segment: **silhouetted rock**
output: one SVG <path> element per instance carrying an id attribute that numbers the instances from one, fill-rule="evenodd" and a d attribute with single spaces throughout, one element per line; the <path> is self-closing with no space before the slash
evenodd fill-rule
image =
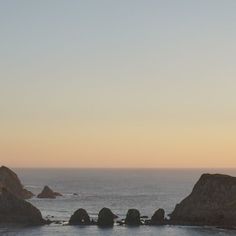
<path id="1" fill-rule="evenodd" d="M 90 218 L 86 210 L 81 208 L 77 210 L 76 210 L 71 217 L 69 221 L 69 224 L 72 225 L 88 225 L 92 222 L 90 222 Z"/>
<path id="2" fill-rule="evenodd" d="M 156 225 L 160 225 L 164 223 L 165 212 L 163 208 L 162 210 L 161 208 L 156 211 L 155 212 L 151 218 L 151 224 Z"/>
<path id="3" fill-rule="evenodd" d="M 125 220 L 125 224 L 129 225 L 138 226 L 136 225 L 141 225 L 140 214 L 140 212 L 136 209 L 129 209 L 126 216 Z"/>
<path id="4" fill-rule="evenodd" d="M 28 202 L 24 200 L 17 197 L 7 189 L 5 187 L 1 187 L 0 190 L 0 223 L 3 224 L 12 224 L 33 225 L 38 225 L 45 224 L 46 222 L 42 217 L 41 213 L 38 209 Z"/>
<path id="5" fill-rule="evenodd" d="M 198 181 L 194 187 L 192 193 L 179 204 L 177 204 L 174 210 L 170 216 L 170 221 L 172 224 L 195 225 L 201 225 L 224 226 L 236 226 L 236 177 L 218 174 L 203 174 Z"/>
<path id="6" fill-rule="evenodd" d="M 62 196 L 63 195 L 57 192 L 55 192 L 47 186 L 46 185 L 40 194 L 39 193 L 37 197 L 40 198 L 49 198 L 54 199 L 58 196 Z"/>
<path id="7" fill-rule="evenodd" d="M 97 224 L 100 226 L 105 227 L 113 226 L 114 222 L 114 215 L 110 209 L 108 208 L 102 208 L 99 213 L 98 216 L 98 220 Z"/>
<path id="8" fill-rule="evenodd" d="M 23 199 L 27 199 L 31 198 L 34 194 L 27 190 L 23 188 L 23 186 L 20 181 L 18 177 L 13 171 L 8 168 L 4 166 L 1 166 L 0 169 L 0 181 L 1 185 L 5 187 L 7 189 L 12 193 L 18 197 Z"/>

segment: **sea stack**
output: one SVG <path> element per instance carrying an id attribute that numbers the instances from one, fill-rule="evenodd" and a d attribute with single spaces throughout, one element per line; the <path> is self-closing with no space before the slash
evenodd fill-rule
<path id="1" fill-rule="evenodd" d="M 194 187 L 191 194 L 182 201 L 181 203 L 177 204 L 174 210 L 170 215 L 170 220 L 171 224 L 194 225 L 206 225 L 213 226 L 232 227 L 236 227 L 236 177 L 232 177 L 227 175 L 217 174 L 203 174 L 198 181 Z"/>
<path id="2" fill-rule="evenodd" d="M 102 208 L 99 213 L 98 216 L 98 226 L 105 227 L 112 227 L 114 223 L 114 220 L 115 216 L 109 208 Z"/>
<path id="3" fill-rule="evenodd" d="M 151 218 L 151 224 L 154 225 L 160 225 L 164 224 L 165 218 L 165 213 L 164 209 L 161 208 L 159 209 L 158 210 L 154 212 L 153 216 Z"/>
<path id="4" fill-rule="evenodd" d="M 0 169 L 0 184 L 5 187 L 8 191 L 12 193 L 19 198 L 24 199 L 28 199 L 34 196 L 35 195 L 31 192 L 23 188 L 23 186 L 17 175 L 13 171 L 8 168 L 4 166 L 1 166 Z"/>
<path id="5" fill-rule="evenodd" d="M 69 221 L 69 224 L 72 225 L 89 225 L 91 223 L 90 218 L 86 210 L 82 208 L 81 208 L 77 210 L 76 210 L 71 217 Z"/>
<path id="6" fill-rule="evenodd" d="M 40 194 L 39 193 L 37 197 L 40 198 L 47 198 L 54 199 L 58 196 L 62 196 L 63 195 L 57 192 L 54 192 L 52 189 L 47 186 L 45 186 Z"/>
<path id="7" fill-rule="evenodd" d="M 136 209 L 129 209 L 126 216 L 125 220 L 125 224 L 132 226 L 137 226 L 141 225 L 140 214 L 140 212 Z"/>
<path id="8" fill-rule="evenodd" d="M 47 222 L 43 219 L 41 214 L 39 210 L 31 204 L 22 199 L 21 199 L 16 196 L 6 188 L 4 187 L 0 187 L 0 224 L 10 224 L 31 225 L 41 225 L 46 223 Z"/>

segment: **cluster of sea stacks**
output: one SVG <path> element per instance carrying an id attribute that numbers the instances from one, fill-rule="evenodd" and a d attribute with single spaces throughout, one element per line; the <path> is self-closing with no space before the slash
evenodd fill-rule
<path id="1" fill-rule="evenodd" d="M 164 214 L 165 214 L 163 209 L 160 209 L 155 212 L 151 219 L 147 219 L 143 219 L 148 217 L 142 217 L 137 209 L 129 209 L 126 215 L 126 219 L 118 220 L 114 221 L 119 217 L 113 213 L 109 208 L 102 208 L 99 213 L 97 221 L 93 220 L 95 219 L 90 219 L 90 217 L 86 210 L 82 208 L 81 208 L 74 212 L 69 221 L 70 226 L 71 225 L 97 225 L 101 227 L 108 227 L 113 226 L 115 222 L 118 225 L 127 225 L 131 226 L 148 225 L 163 225 L 165 221 Z"/>
<path id="2" fill-rule="evenodd" d="M 232 228 L 236 227 L 236 177 L 232 177 L 227 175 L 215 174 L 203 174 L 195 185 L 191 194 L 176 206 L 173 212 L 166 218 L 164 209 L 158 209 L 150 219 L 147 217 L 142 217 L 137 209 L 129 209 L 125 218 L 120 220 L 109 208 L 105 208 L 101 209 L 96 220 L 91 218 L 85 209 L 81 208 L 74 212 L 69 221 L 69 225 L 97 225 L 102 227 L 106 227 L 115 225 L 129 225 L 133 226 L 144 225 L 185 225 L 208 226 L 215 226 L 227 228 Z M 30 198 L 34 195 L 24 188 L 16 174 L 7 167 L 2 166 L 0 169 L 0 224 L 10 224 L 39 225 L 51 223 L 53 221 L 44 220 L 39 210 L 30 203 L 25 200 Z M 46 185 L 43 190 L 37 197 L 40 198 L 55 198 L 62 195 L 53 191 Z"/>

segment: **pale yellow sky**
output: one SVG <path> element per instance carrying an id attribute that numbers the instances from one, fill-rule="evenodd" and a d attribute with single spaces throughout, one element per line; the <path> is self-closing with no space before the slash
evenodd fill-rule
<path id="1" fill-rule="evenodd" d="M 172 168 L 195 167 L 233 167 L 235 164 L 235 144 L 234 140 L 235 136 L 236 128 L 232 123 L 222 125 L 216 124 L 183 124 L 179 123 L 171 124 L 167 122 L 156 125 L 145 123 L 115 123 L 83 124 L 80 126 L 77 122 L 44 124 L 35 122 L 30 124 L 26 122 L 21 126 L 3 128 L 4 138 L 1 134 L 0 144 L 1 156 L 6 158 L 4 164 L 15 167 L 123 167 L 138 168 L 143 167 L 147 168 L 162 167 Z"/>
<path id="2" fill-rule="evenodd" d="M 0 45 L 0 163 L 12 167 L 66 167 L 159 168 L 236 167 L 236 78 L 236 27 L 236 1 L 191 1 L 187 0 L 173 1 L 111 1 L 107 0 L 95 1 L 33 1 L 13 1 L 0 2 L 0 26 L 1 30 Z"/>

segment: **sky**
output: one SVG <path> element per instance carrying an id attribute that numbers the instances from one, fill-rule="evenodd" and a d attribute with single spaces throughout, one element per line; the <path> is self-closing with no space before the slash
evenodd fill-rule
<path id="1" fill-rule="evenodd" d="M 236 167 L 236 13 L 236 0 L 230 0 L 118 0 L 69 0 L 11 0 L 0 1 L 0 164 L 15 167 L 122 168 L 201 168 Z"/>

